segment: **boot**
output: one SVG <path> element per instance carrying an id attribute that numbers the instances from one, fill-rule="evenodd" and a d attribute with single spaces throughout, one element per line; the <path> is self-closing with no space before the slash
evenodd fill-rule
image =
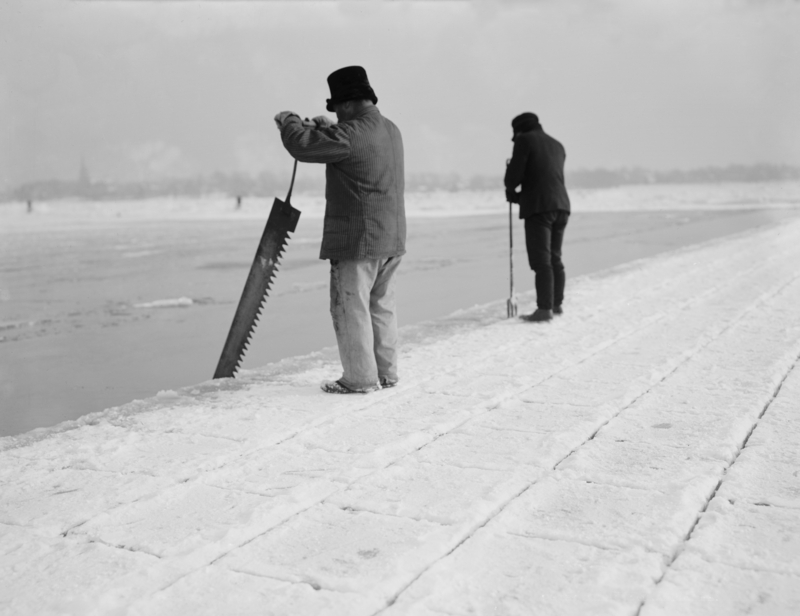
<path id="1" fill-rule="evenodd" d="M 553 309 L 546 309 L 538 308 L 536 311 L 528 315 L 524 315 L 520 317 L 523 320 L 529 322 L 544 322 L 549 321 L 553 319 Z"/>

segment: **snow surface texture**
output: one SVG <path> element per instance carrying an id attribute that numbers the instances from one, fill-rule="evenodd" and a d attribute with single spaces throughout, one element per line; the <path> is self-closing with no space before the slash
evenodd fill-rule
<path id="1" fill-rule="evenodd" d="M 682 250 L 570 282 L 565 314 L 547 325 L 504 320 L 505 300 L 405 330 L 399 386 L 367 396 L 329 396 L 318 391 L 318 382 L 339 372 L 329 352 L 291 359 L 227 380 L 208 382 L 0 441 L 0 612 L 4 614 L 285 614 L 289 615 L 594 614 L 689 615 L 800 614 L 800 272 L 800 221 Z"/>

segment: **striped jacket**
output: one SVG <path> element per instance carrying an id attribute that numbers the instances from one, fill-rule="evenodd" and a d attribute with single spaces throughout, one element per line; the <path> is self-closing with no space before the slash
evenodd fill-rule
<path id="1" fill-rule="evenodd" d="M 281 129 L 282 142 L 289 153 L 300 162 L 326 163 L 326 208 L 320 258 L 341 260 L 374 259 L 398 256 L 405 254 L 406 225 L 404 203 L 404 162 L 402 138 L 399 130 L 391 121 L 383 117 L 376 106 L 365 108 L 356 118 L 325 128 L 304 127 L 299 117 L 291 116 L 285 120 Z"/>

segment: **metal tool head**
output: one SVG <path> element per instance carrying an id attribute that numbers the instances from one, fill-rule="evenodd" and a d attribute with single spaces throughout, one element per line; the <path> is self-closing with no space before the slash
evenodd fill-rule
<path id="1" fill-rule="evenodd" d="M 518 313 L 518 306 L 515 298 L 509 298 L 507 301 L 507 317 L 510 318 L 516 317 Z"/>

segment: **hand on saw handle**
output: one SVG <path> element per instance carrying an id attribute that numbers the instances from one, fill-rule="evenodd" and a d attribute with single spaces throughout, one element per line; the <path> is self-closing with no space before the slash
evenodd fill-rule
<path id="1" fill-rule="evenodd" d="M 278 129 L 281 130 L 284 123 L 289 117 L 293 116 L 300 117 L 297 113 L 290 111 L 282 111 L 275 115 L 274 120 Z"/>
<path id="2" fill-rule="evenodd" d="M 301 122 L 302 126 L 308 128 L 326 128 L 334 125 L 335 124 L 331 119 L 326 116 L 318 116 L 310 120 L 306 118 Z M 287 119 L 292 116 L 300 117 L 297 113 L 289 111 L 283 111 L 275 115 L 274 120 L 279 130 L 280 130 Z"/>
<path id="3" fill-rule="evenodd" d="M 305 128 L 314 128 L 318 129 L 331 127 L 336 123 L 326 116 L 322 116 L 317 116 L 310 120 L 306 117 L 302 122 L 302 126 Z"/>
<path id="4" fill-rule="evenodd" d="M 314 117 L 310 122 L 314 124 L 316 128 L 328 128 L 335 125 L 336 123 L 328 117 L 323 115 Z M 303 124 L 306 125 L 310 120 L 306 119 Z"/>

